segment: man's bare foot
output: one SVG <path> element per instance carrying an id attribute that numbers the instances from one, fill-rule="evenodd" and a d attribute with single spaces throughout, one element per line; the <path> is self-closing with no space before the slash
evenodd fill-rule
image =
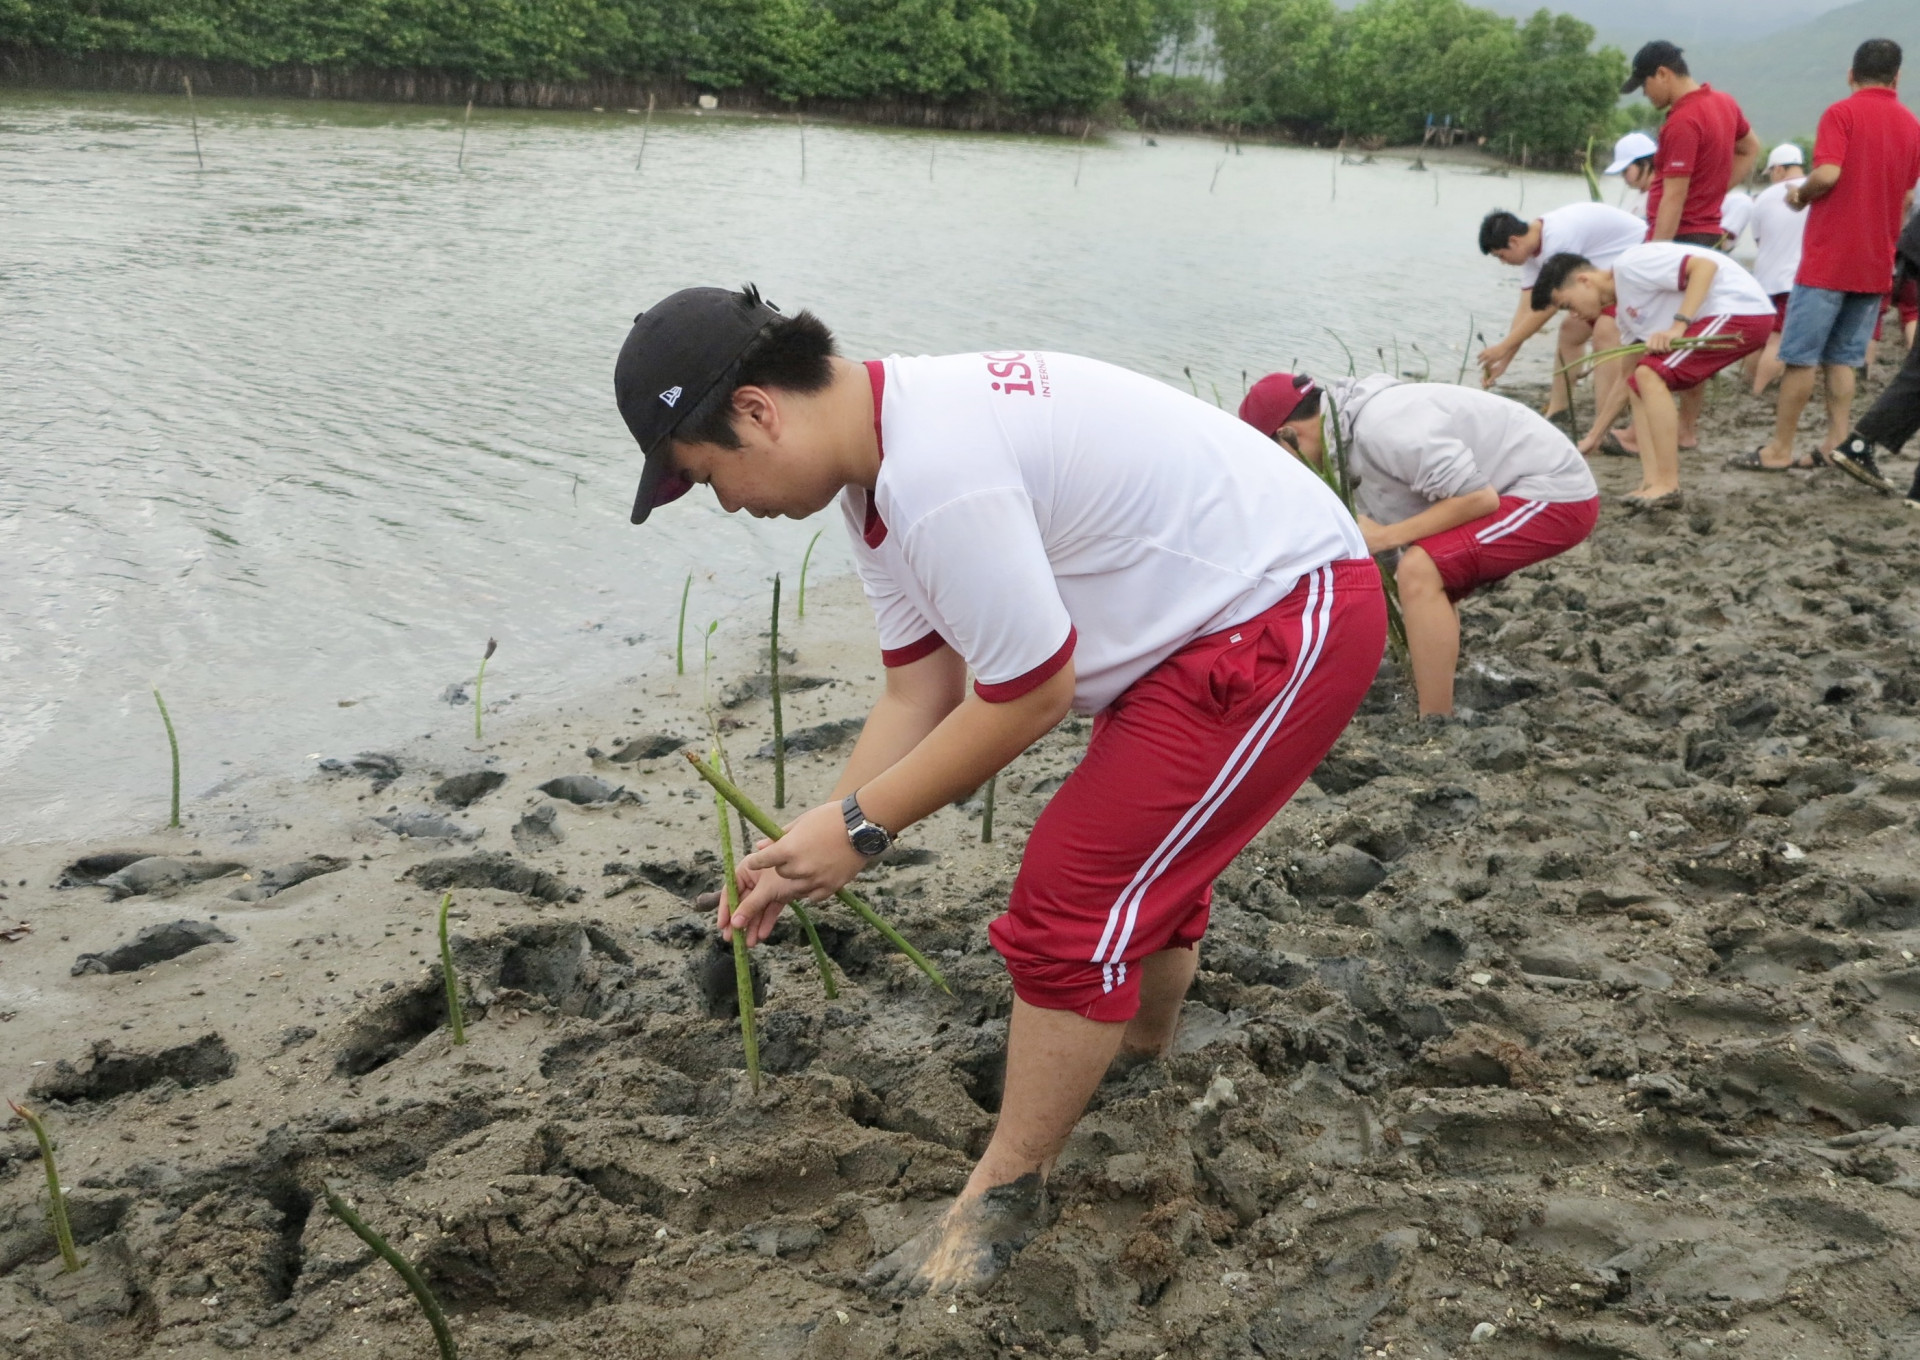
<path id="1" fill-rule="evenodd" d="M 1636 455 L 1640 452 L 1632 425 L 1613 427 L 1609 432 L 1621 448 L 1627 452 Z"/>
<path id="2" fill-rule="evenodd" d="M 860 1278 L 861 1287 L 886 1299 L 982 1290 L 1008 1266 L 1014 1255 L 1044 1227 L 1045 1194 L 1039 1173 L 1030 1173 L 1011 1183 L 991 1188 L 977 1197 L 957 1199 L 934 1224 L 871 1266 Z"/>

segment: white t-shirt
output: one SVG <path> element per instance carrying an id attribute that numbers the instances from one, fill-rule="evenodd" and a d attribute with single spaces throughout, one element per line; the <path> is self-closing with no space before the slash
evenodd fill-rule
<path id="1" fill-rule="evenodd" d="M 1698 318 L 1720 315 L 1773 315 L 1773 301 L 1746 269 L 1727 256 L 1710 248 L 1669 242 L 1647 242 L 1621 254 L 1613 265 L 1619 327 L 1626 342 L 1637 342 L 1672 325 L 1687 286 L 1682 271 L 1688 257 L 1703 257 L 1717 268 Z"/>
<path id="2" fill-rule="evenodd" d="M 1724 248 L 1730 252 L 1740 236 L 1748 227 L 1754 208 L 1754 199 L 1743 190 L 1732 189 L 1724 197 L 1721 210 L 1721 227 L 1727 238 Z"/>
<path id="3" fill-rule="evenodd" d="M 1141 375 L 1089 359 L 1056 353 L 1008 351 L 870 361 L 882 458 L 874 493 L 852 486 L 841 495 L 855 556 L 888 665 L 906 664 L 946 643 L 971 667 L 981 697 L 1004 701 L 1031 690 L 1073 659 L 1076 711 L 1097 713 L 1154 666 L 1196 638 L 1247 620 L 1284 599 L 1304 575 L 1330 562 L 1367 556 L 1364 538 L 1336 496 L 1300 461 L 1230 413 Z"/>
<path id="4" fill-rule="evenodd" d="M 1771 185 L 1758 195 L 1755 201 L 1750 225 L 1756 245 L 1756 257 L 1751 271 L 1759 285 L 1771 295 L 1790 293 L 1800 264 L 1802 241 L 1807 215 L 1805 211 L 1795 211 L 1786 203 L 1787 191 L 1805 180 L 1796 179 Z"/>
<path id="5" fill-rule="evenodd" d="M 1646 220 L 1608 205 L 1588 202 L 1571 204 L 1548 212 L 1541 217 L 1542 235 L 1540 251 L 1521 265 L 1521 288 L 1530 291 L 1546 260 L 1559 253 L 1579 254 L 1598 268 L 1609 268 L 1622 251 L 1645 240 Z"/>

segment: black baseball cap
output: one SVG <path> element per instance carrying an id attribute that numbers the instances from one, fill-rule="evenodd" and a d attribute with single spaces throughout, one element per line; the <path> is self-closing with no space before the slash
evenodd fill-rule
<path id="1" fill-rule="evenodd" d="M 673 470 L 669 437 L 682 419 L 734 372 L 745 351 L 781 314 L 749 284 L 739 291 L 700 286 L 677 291 L 637 316 L 617 358 L 614 381 L 617 404 L 627 426 L 643 452 L 644 463 L 630 522 L 644 524 L 652 509 L 685 495 L 691 485 Z"/>
<path id="2" fill-rule="evenodd" d="M 1646 43 L 1638 50 L 1634 57 L 1629 78 L 1621 88 L 1623 94 L 1631 93 L 1641 88 L 1646 80 L 1663 66 L 1672 69 L 1683 60 L 1683 50 L 1669 41 L 1655 40 Z"/>

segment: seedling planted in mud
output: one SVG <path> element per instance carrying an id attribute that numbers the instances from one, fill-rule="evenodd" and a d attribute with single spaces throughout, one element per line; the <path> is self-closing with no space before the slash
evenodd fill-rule
<path id="1" fill-rule="evenodd" d="M 693 574 L 689 572 L 684 583 L 682 597 L 680 604 L 676 651 L 676 673 L 683 676 L 685 672 L 684 661 L 684 642 L 687 605 Z"/>
<path id="2" fill-rule="evenodd" d="M 457 1350 L 439 1302 L 414 1265 L 391 1246 L 385 1238 L 365 1223 L 324 1179 L 320 1185 L 328 1207 L 359 1238 L 398 1273 L 418 1303 L 434 1334 L 442 1360 L 457 1360 Z"/>
<path id="3" fill-rule="evenodd" d="M 755 1026 L 752 975 L 744 931 L 733 929 L 730 933 L 734 963 L 741 1034 L 752 1089 L 757 1093 L 760 1088 L 759 1054 Z M 738 903 L 735 870 L 736 864 L 727 803 L 716 787 L 714 802 L 718 828 L 722 871 L 720 898 L 726 915 L 729 920 Z M 719 745 L 714 745 L 709 758 L 709 768 L 717 775 L 720 771 L 722 754 Z"/>
<path id="4" fill-rule="evenodd" d="M 1318 470 L 1323 480 L 1337 494 L 1351 515 L 1355 513 L 1355 488 L 1350 475 L 1346 436 L 1332 397 L 1327 395 L 1322 422 L 1322 463 Z M 1404 672 L 1408 664 L 1408 647 L 1404 621 L 1393 571 L 1382 568 L 1380 575 L 1387 608 L 1389 644 L 1396 661 Z"/>
<path id="5" fill-rule="evenodd" d="M 497 649 L 497 640 L 489 638 L 476 676 L 475 687 L 475 736 L 477 741 L 482 739 L 483 694 L 484 675 L 487 663 Z"/>
<path id="6" fill-rule="evenodd" d="M 818 530 L 810 540 L 803 557 L 797 600 L 797 616 L 804 620 L 807 577 L 811 554 L 825 530 Z"/>
<path id="7" fill-rule="evenodd" d="M 941 972 L 895 928 L 859 897 L 845 888 L 835 894 L 836 898 L 878 931 L 903 953 L 942 990 L 952 994 Z M 682 752 L 689 764 L 751 823 L 770 839 L 779 840 L 784 833 L 778 824 L 725 776 L 710 768 L 690 752 Z"/>
<path id="8" fill-rule="evenodd" d="M 52 1141 L 41 1119 L 27 1108 L 10 1100 L 8 1104 L 14 1113 L 26 1123 L 35 1136 L 40 1150 L 49 1188 L 49 1215 L 65 1273 L 77 1272 L 84 1263 L 77 1253 L 58 1172 Z"/>
<path id="9" fill-rule="evenodd" d="M 982 843 L 993 843 L 993 822 L 997 776 L 997 772 L 987 783 L 984 791 L 981 838 Z"/>
<path id="10" fill-rule="evenodd" d="M 780 681 L 779 620 L 781 586 L 780 575 L 776 573 L 773 584 L 769 653 L 770 686 L 772 709 L 774 776 L 774 807 L 783 810 L 785 803 L 785 753 L 783 716 Z"/>
<path id="11" fill-rule="evenodd" d="M 451 892 L 444 894 L 438 910 L 438 937 L 447 999 L 449 1023 L 453 1045 L 464 1045 L 466 1041 L 458 975 L 451 956 L 448 931 L 448 916 L 451 900 Z"/>
<path id="12" fill-rule="evenodd" d="M 171 808 L 169 828 L 180 828 L 180 762 L 177 738 L 167 709 L 159 690 L 155 687 L 152 692 L 164 724 L 171 750 Z"/>

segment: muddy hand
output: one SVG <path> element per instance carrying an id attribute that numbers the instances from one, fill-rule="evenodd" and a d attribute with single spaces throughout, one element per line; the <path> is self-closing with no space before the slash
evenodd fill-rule
<path id="1" fill-rule="evenodd" d="M 1015 1256 L 1044 1226 L 1045 1194 L 1039 1174 L 1030 1173 L 1011 1183 L 991 1188 L 977 1198 L 957 1200 L 933 1225 L 871 1266 L 860 1278 L 861 1287 L 885 1299 L 981 1291 L 1004 1271 Z"/>

